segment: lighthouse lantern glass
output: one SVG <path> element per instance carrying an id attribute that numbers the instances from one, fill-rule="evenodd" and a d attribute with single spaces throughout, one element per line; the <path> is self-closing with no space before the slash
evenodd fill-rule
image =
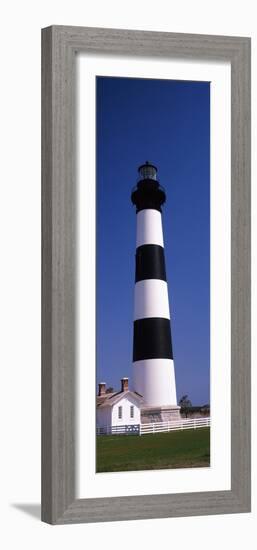
<path id="1" fill-rule="evenodd" d="M 145 164 L 139 168 L 139 171 L 140 179 L 144 180 L 145 179 L 149 179 L 156 180 L 157 178 L 157 170 L 154 166 Z"/>

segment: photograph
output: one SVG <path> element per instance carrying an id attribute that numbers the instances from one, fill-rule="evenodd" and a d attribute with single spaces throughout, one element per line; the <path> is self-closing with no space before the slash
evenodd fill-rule
<path id="1" fill-rule="evenodd" d="M 111 472 L 210 467 L 210 435 L 211 417 L 210 394 L 210 94 L 211 82 L 197 81 L 117 77 L 97 75 L 96 80 L 96 473 Z"/>

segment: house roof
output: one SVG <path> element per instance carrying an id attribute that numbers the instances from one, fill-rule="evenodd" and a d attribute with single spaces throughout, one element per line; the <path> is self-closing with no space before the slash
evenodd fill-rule
<path id="1" fill-rule="evenodd" d="M 144 402 L 142 395 L 134 391 L 128 390 L 127 390 L 123 392 L 121 391 L 112 393 L 108 393 L 101 396 L 97 396 L 97 401 L 96 403 L 98 408 L 101 407 L 101 408 L 107 406 L 112 406 L 122 398 L 131 396 L 132 397 L 140 404 Z"/>
<path id="2" fill-rule="evenodd" d="M 103 403 L 106 399 L 110 399 L 113 396 L 117 394 L 117 392 L 108 393 L 110 392 L 104 394 L 100 396 L 97 396 L 96 399 L 96 404 L 99 405 Z"/>

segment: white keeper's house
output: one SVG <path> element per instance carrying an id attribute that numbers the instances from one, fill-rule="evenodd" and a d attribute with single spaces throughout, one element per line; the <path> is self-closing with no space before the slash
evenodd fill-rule
<path id="1" fill-rule="evenodd" d="M 106 432 L 107 428 L 110 428 L 122 426 L 126 427 L 127 431 L 136 431 L 141 422 L 141 408 L 144 402 L 143 398 L 141 395 L 134 391 L 129 390 L 128 382 L 128 378 L 121 378 L 121 391 L 110 393 L 106 391 L 106 384 L 103 382 L 98 385 L 98 393 L 96 401 L 96 420 L 97 428 L 102 432 Z"/>

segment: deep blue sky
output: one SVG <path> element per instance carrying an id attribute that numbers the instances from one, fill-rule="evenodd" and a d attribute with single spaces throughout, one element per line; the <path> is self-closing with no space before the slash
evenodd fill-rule
<path id="1" fill-rule="evenodd" d="M 171 313 L 171 324 L 178 399 L 184 394 L 188 394 L 193 404 L 209 403 L 209 362 L 210 344 L 209 337 L 210 217 L 209 213 L 210 185 L 210 83 L 203 82 L 97 77 L 97 310 L 97 381 L 104 381 L 118 390 L 121 376 L 132 376 L 132 363 L 134 264 L 136 233 L 136 214 L 130 200 L 131 189 L 136 183 L 138 166 L 148 160 L 157 165 L 160 183 L 166 188 L 167 200 L 163 210 L 163 223 L 166 265 Z"/>

